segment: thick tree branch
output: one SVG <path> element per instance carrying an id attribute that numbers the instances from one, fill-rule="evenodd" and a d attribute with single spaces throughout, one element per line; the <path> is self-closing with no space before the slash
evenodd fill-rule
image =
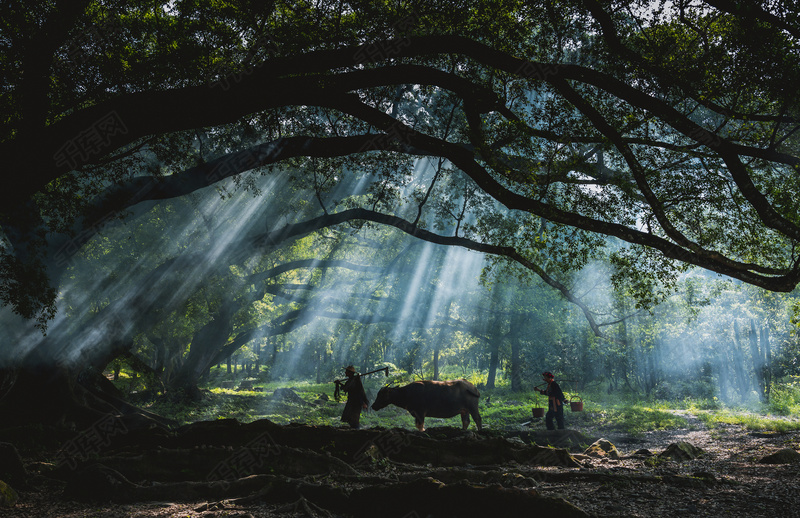
<path id="1" fill-rule="evenodd" d="M 667 257 L 743 280 L 748 283 L 775 291 L 791 291 L 800 279 L 800 271 L 793 265 L 786 269 L 769 269 L 755 264 L 736 262 L 726 258 L 717 252 L 709 251 L 702 256 L 680 245 L 658 236 L 615 223 L 599 220 L 559 209 L 549 204 L 520 195 L 499 183 L 476 160 L 474 153 L 460 145 L 444 142 L 415 131 L 384 113 L 367 106 L 351 96 L 331 100 L 331 105 L 371 123 L 405 144 L 417 149 L 424 149 L 433 154 L 446 157 L 469 176 L 487 193 L 510 209 L 526 211 L 549 220 L 589 231 L 617 237 L 627 242 L 657 249 Z"/>
<path id="2" fill-rule="evenodd" d="M 766 22 L 787 32 L 796 38 L 800 38 L 800 28 L 777 16 L 763 9 L 755 2 L 744 0 L 704 0 L 705 3 L 725 12 L 735 15 L 741 19 L 746 20 L 753 17 Z"/>
<path id="3" fill-rule="evenodd" d="M 597 336 L 603 336 L 589 308 L 576 297 L 563 285 L 548 275 L 542 268 L 519 253 L 513 247 L 485 244 L 464 237 L 442 236 L 420 228 L 407 220 L 367 209 L 357 208 L 321 216 L 304 222 L 287 225 L 280 229 L 256 238 L 251 242 L 252 248 L 247 253 L 256 253 L 260 250 L 266 251 L 272 248 L 278 242 L 285 240 L 287 236 L 299 236 L 324 228 L 355 220 L 369 221 L 394 227 L 413 237 L 432 243 L 449 246 L 457 246 L 471 250 L 509 258 L 535 273 L 546 283 L 557 290 L 570 302 L 581 308 L 590 326 Z"/>
<path id="4" fill-rule="evenodd" d="M 800 157 L 721 138 L 664 101 L 606 73 L 579 66 L 530 61 L 461 36 L 430 36 L 398 39 L 269 59 L 244 76 L 233 77 L 229 89 L 206 85 L 125 94 L 78 109 L 32 135 L 23 131 L 0 145 L 7 169 L 15 173 L 15 186 L 0 193 L 0 220 L 13 248 L 30 238 L 37 229 L 25 233 L 13 228 L 31 197 L 59 176 L 81 164 L 96 163 L 114 151 L 147 137 L 188 129 L 232 123 L 249 114 L 277 107 L 300 105 L 338 108 L 387 133 L 383 135 L 323 138 L 286 137 L 177 174 L 186 183 L 180 187 L 171 179 L 160 182 L 139 178 L 108 196 L 105 207 L 89 219 L 101 221 L 117 207 L 130 205 L 132 199 L 161 199 L 192 191 L 248 169 L 294 156 L 339 156 L 373 150 L 385 150 L 445 157 L 467 173 L 481 188 L 510 209 L 526 211 L 555 222 L 654 248 L 670 258 L 712 270 L 770 290 L 789 291 L 800 281 L 800 271 L 795 264 L 772 267 L 732 261 L 715 252 L 700 250 L 678 239 L 677 243 L 610 221 L 600 221 L 522 196 L 498 182 L 480 162 L 491 158 L 487 150 L 475 150 L 412 130 L 390 115 L 362 105 L 356 97 L 347 98 L 348 92 L 363 93 L 370 88 L 409 83 L 436 86 L 456 93 L 472 116 L 494 110 L 512 121 L 520 121 L 483 82 L 468 80 L 457 74 L 422 65 L 389 65 L 407 58 L 452 55 L 467 57 L 472 64 L 523 79 L 548 83 L 579 82 L 599 89 L 671 126 L 686 139 L 714 152 L 726 165 L 735 183 L 766 226 L 793 241 L 800 241 L 800 228 L 773 207 L 768 197 L 757 187 L 742 159 L 753 158 L 800 168 Z M 596 0 L 584 0 L 607 33 L 612 45 L 617 45 L 613 23 Z M 737 7 L 729 2 L 716 2 L 726 9 Z M 86 144 L 85 137 L 96 137 Z"/>

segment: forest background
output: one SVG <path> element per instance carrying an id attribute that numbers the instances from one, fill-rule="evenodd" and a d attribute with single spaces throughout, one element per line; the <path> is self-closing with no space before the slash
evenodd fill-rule
<path id="1" fill-rule="evenodd" d="M 19 182 L 2 193 L 2 405 L 19 420 L 93 420 L 110 405 L 201 402 L 241 373 L 258 383 L 332 382 L 349 363 L 362 372 L 390 364 L 397 381 L 466 377 L 485 389 L 527 394 L 545 369 L 556 373 L 570 393 L 697 401 L 711 407 L 746 407 L 796 416 L 800 400 L 797 281 L 800 277 L 798 203 L 798 46 L 797 7 L 787 2 L 658 2 L 603 2 L 444 2 L 164 2 L 132 7 L 123 2 L 7 3 L 3 8 L 2 155 Z"/>

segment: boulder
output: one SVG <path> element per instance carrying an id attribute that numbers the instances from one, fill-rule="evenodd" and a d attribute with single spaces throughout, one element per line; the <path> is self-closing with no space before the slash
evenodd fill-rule
<path id="1" fill-rule="evenodd" d="M 263 391 L 262 387 L 257 387 L 253 384 L 257 381 L 253 379 L 245 379 L 240 382 L 239 387 L 235 390 L 240 391 Z"/>
<path id="2" fill-rule="evenodd" d="M 533 445 L 519 450 L 515 459 L 517 462 L 530 464 L 538 466 L 557 466 L 573 468 L 578 468 L 581 466 L 571 455 L 568 450 L 559 448 L 543 447 Z"/>
<path id="3" fill-rule="evenodd" d="M 302 405 L 310 405 L 306 401 L 299 396 L 295 391 L 290 388 L 277 388 L 273 393 L 271 398 L 273 402 L 281 402 Z"/>
<path id="4" fill-rule="evenodd" d="M 785 448 L 762 458 L 759 462 L 766 464 L 781 464 L 800 463 L 800 453 L 791 448 Z"/>
<path id="5" fill-rule="evenodd" d="M 6 508 L 15 506 L 18 500 L 18 495 L 16 491 L 10 486 L 4 482 L 5 481 L 0 480 L 0 508 Z"/>
<path id="6" fill-rule="evenodd" d="M 606 439 L 598 439 L 583 452 L 586 455 L 593 457 L 617 459 L 621 456 L 615 445 Z"/>
<path id="7" fill-rule="evenodd" d="M 4 442 L 0 444 L 0 479 L 7 481 L 8 483 L 20 486 L 24 485 L 26 480 L 26 472 L 20 456 L 15 446 L 10 443 Z"/>
<path id="8" fill-rule="evenodd" d="M 687 442 L 677 442 L 669 445 L 658 457 L 679 461 L 686 461 L 695 459 L 703 456 L 707 453 L 703 449 L 695 446 Z"/>

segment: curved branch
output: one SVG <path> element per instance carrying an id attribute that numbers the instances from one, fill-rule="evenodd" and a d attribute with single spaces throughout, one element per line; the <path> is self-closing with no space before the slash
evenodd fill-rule
<path id="1" fill-rule="evenodd" d="M 353 96 L 342 96 L 338 98 L 331 98 L 328 105 L 354 115 L 385 131 L 403 145 L 418 149 L 426 149 L 428 153 L 446 157 L 475 181 L 479 187 L 509 209 L 528 212 L 556 222 L 593 232 L 616 237 L 630 243 L 649 247 L 658 250 L 668 258 L 674 259 L 739 279 L 754 285 L 775 291 L 791 291 L 800 279 L 800 272 L 794 264 L 791 269 L 768 269 L 755 264 L 736 262 L 714 251 L 704 251 L 702 256 L 669 240 L 622 225 L 592 218 L 559 209 L 542 201 L 531 199 L 516 193 L 501 184 L 482 166 L 478 163 L 473 152 L 463 146 L 442 141 L 416 131 L 384 113 L 365 105 Z"/>
<path id="2" fill-rule="evenodd" d="M 275 77 L 287 72 L 311 74 L 340 65 L 352 65 L 364 46 L 329 51 L 312 52 L 298 57 L 290 64 L 283 60 L 265 63 L 262 69 L 226 90 L 195 86 L 171 91 L 123 96 L 82 111 L 47 129 L 42 139 L 44 151 L 32 157 L 25 145 L 17 147 L 14 142 L 2 144 L 2 151 L 17 156 L 20 170 L 33 170 L 36 174 L 24 175 L 22 190 L 7 195 L 11 204 L 39 189 L 68 166 L 63 164 L 57 167 L 45 162 L 56 154 L 49 153 L 78 132 L 113 113 L 126 130 L 107 135 L 109 150 L 148 134 L 234 121 L 246 113 L 271 107 L 293 104 L 326 105 L 331 95 L 361 84 L 384 84 L 388 81 L 408 80 L 405 74 L 419 75 L 427 72 L 427 81 L 460 92 L 482 111 L 497 105 L 496 99 L 484 90 L 452 74 L 419 66 L 412 66 L 344 73 L 338 78 L 307 76 Z M 590 84 L 654 114 L 688 137 L 718 152 L 728 165 L 739 188 L 767 225 L 794 239 L 800 240 L 800 229 L 775 211 L 753 183 L 738 155 L 761 158 L 789 165 L 800 165 L 800 159 L 776 151 L 744 146 L 729 142 L 690 120 L 670 105 L 606 74 L 575 65 L 556 65 L 528 61 L 465 38 L 454 36 L 430 36 L 399 41 L 389 40 L 386 45 L 396 44 L 399 54 L 412 57 L 453 52 L 467 56 L 484 65 L 522 77 L 551 81 L 571 79 Z M 204 105 L 210 108 L 199 115 L 196 105 Z M 44 157 L 45 163 L 35 162 L 37 157 Z M 33 163 L 21 163 L 21 157 Z M 379 55 L 371 61 L 381 60 Z M 157 118 L 159 125 L 152 124 Z"/>
<path id="3" fill-rule="evenodd" d="M 735 15 L 743 19 L 755 17 L 787 32 L 796 38 L 800 38 L 800 28 L 761 8 L 756 2 L 724 0 L 704 0 L 704 2 L 714 7 L 723 12 Z"/>
<path id="4" fill-rule="evenodd" d="M 287 236 L 299 236 L 324 228 L 355 220 L 368 221 L 394 227 L 413 237 L 432 243 L 449 246 L 457 246 L 471 250 L 509 258 L 535 273 L 546 283 L 557 290 L 570 302 L 578 306 L 583 312 L 594 333 L 598 336 L 603 336 L 589 308 L 570 292 L 568 288 L 550 276 L 539 266 L 526 258 L 512 247 L 501 246 L 482 243 L 463 237 L 439 235 L 418 227 L 405 219 L 363 208 L 355 208 L 336 213 L 328 214 L 299 223 L 291 224 L 253 239 L 251 243 L 252 249 L 247 253 L 256 253 L 270 249 L 278 242 L 285 240 Z"/>

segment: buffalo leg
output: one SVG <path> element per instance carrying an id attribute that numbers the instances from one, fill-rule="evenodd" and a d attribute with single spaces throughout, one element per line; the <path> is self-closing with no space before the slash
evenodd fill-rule
<path id="1" fill-rule="evenodd" d="M 424 423 L 425 415 L 423 414 L 416 413 L 412 415 L 414 415 L 416 428 L 421 432 L 425 432 Z"/>
<path id="2" fill-rule="evenodd" d="M 461 413 L 462 426 L 462 430 L 467 430 L 470 421 L 469 414 L 465 409 Z"/>
<path id="3" fill-rule="evenodd" d="M 482 430 L 482 420 L 477 408 L 475 409 L 470 412 L 475 423 L 478 431 Z"/>

